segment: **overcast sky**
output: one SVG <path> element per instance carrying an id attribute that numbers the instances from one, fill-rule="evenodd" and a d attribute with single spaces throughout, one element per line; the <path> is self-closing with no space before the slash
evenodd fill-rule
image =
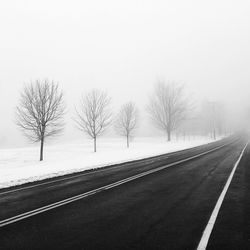
<path id="1" fill-rule="evenodd" d="M 101 0 L 82 1 L 44 0 L 40 1 L 32 0 L 1 1 L 0 8 L 0 109 L 1 116 L 0 129 L 0 147 L 6 147 L 20 144 L 21 134 L 13 123 L 15 106 L 24 83 L 39 78 L 48 78 L 59 82 L 65 93 L 69 110 L 77 104 L 82 93 L 94 87 L 107 90 L 112 97 L 115 105 L 133 99 L 143 109 L 154 84 L 159 77 L 168 80 L 175 80 L 185 82 L 193 94 L 201 99 L 206 98 L 212 100 L 221 99 L 233 103 L 250 103 L 250 1 L 211 0 L 210 1 L 192 0 L 137 1 Z M 73 125 L 68 131 L 73 130 Z"/>

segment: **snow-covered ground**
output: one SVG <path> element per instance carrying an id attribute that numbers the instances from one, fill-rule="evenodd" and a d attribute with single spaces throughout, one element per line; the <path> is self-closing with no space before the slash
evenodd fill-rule
<path id="1" fill-rule="evenodd" d="M 92 142 L 88 140 L 84 143 L 79 143 L 59 145 L 45 145 L 44 159 L 43 163 L 38 161 L 39 155 L 39 147 L 35 146 L 33 147 L 10 149 L 0 149 L 0 188 L 8 187 L 53 177 L 105 166 L 116 163 L 153 156 L 161 154 L 180 150 L 208 143 L 213 141 L 207 138 L 198 138 L 190 140 L 167 142 L 162 138 L 136 138 L 131 144 L 129 149 L 126 148 L 124 139 L 99 139 L 97 146 L 98 153 L 93 153 L 93 147 Z"/>

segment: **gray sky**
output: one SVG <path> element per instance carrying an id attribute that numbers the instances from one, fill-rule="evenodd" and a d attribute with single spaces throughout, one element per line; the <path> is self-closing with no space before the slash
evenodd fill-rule
<path id="1" fill-rule="evenodd" d="M 46 77 L 58 81 L 65 92 L 69 111 L 78 103 L 81 93 L 95 87 L 107 90 L 112 97 L 114 105 L 133 99 L 141 108 L 145 107 L 148 96 L 157 78 L 161 77 L 167 80 L 176 80 L 185 82 L 193 94 L 198 98 L 219 99 L 225 100 L 232 105 L 242 103 L 247 104 L 250 94 L 250 1 L 237 0 L 233 1 L 227 0 L 206 1 L 196 0 L 166 0 L 162 1 L 132 0 L 121 1 L 117 0 L 79 1 L 45 0 L 41 1 L 31 0 L 1 1 L 0 8 L 0 111 L 2 119 L 0 125 L 0 147 L 20 145 L 22 138 L 21 134 L 13 123 L 14 108 L 17 103 L 19 93 L 24 83 L 38 78 L 42 79 Z M 69 125 L 68 134 L 73 130 L 73 126 Z"/>

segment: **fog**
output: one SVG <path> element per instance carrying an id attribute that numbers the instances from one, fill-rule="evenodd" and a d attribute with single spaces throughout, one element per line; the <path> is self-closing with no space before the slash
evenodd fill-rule
<path id="1" fill-rule="evenodd" d="M 219 101 L 225 103 L 229 111 L 236 120 L 242 118 L 245 110 L 250 104 L 250 1 L 223 0 L 218 1 L 187 1 L 183 0 L 163 1 L 132 0 L 122 1 L 113 0 L 101 1 L 79 1 L 45 0 L 41 1 L 9 0 L 1 3 L 0 10 L 0 112 L 1 116 L 0 129 L 0 148 L 26 145 L 27 141 L 14 123 L 14 114 L 20 93 L 24 84 L 32 80 L 48 78 L 57 82 L 64 91 L 67 108 L 67 126 L 63 139 L 68 140 L 79 137 L 80 133 L 76 129 L 71 119 L 74 114 L 74 107 L 78 104 L 81 94 L 93 88 L 106 90 L 112 98 L 115 111 L 121 103 L 132 100 L 138 105 L 143 119 L 147 121 L 145 109 L 149 96 L 157 79 L 161 78 L 183 82 L 197 104 L 205 99 L 211 101 Z M 153 134 L 150 125 L 141 124 L 139 135 L 148 135 Z"/>

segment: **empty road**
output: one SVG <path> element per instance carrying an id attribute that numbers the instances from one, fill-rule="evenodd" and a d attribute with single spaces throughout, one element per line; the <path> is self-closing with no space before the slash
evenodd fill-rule
<path id="1" fill-rule="evenodd" d="M 0 249 L 172 249 L 196 249 L 199 244 L 210 217 L 228 179 L 248 140 L 246 136 L 235 136 L 221 141 L 187 150 L 109 167 L 95 171 L 77 174 L 25 185 L 0 191 Z M 250 146 L 247 146 L 224 199 L 206 249 L 250 249 L 250 225 L 246 220 L 250 221 L 250 196 L 247 192 L 250 188 L 250 169 Z"/>

